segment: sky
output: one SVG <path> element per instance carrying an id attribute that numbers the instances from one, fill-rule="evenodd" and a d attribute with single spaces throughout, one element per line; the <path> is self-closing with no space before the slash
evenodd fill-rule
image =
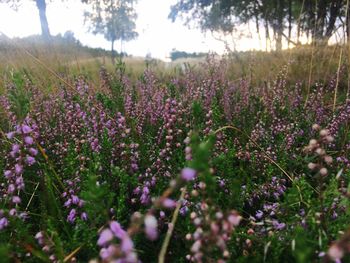
<path id="1" fill-rule="evenodd" d="M 220 54 L 225 53 L 225 46 L 223 42 L 214 38 L 211 33 L 202 33 L 199 29 L 193 28 L 189 28 L 183 25 L 183 21 L 179 20 L 173 23 L 167 18 L 170 10 L 170 6 L 176 2 L 176 0 L 139 0 L 135 6 L 138 17 L 136 24 L 136 30 L 139 34 L 138 39 L 123 44 L 123 51 L 135 56 L 146 56 L 148 53 L 152 57 L 167 60 L 172 49 L 189 52 L 216 52 Z M 94 35 L 88 32 L 88 25 L 84 24 L 84 9 L 86 5 L 82 4 L 80 0 L 54 0 L 47 4 L 47 18 L 52 36 L 69 30 L 73 31 L 76 38 L 80 40 L 82 44 L 92 47 L 101 47 L 106 49 L 110 49 L 110 43 L 104 39 L 102 35 Z M 23 0 L 17 12 L 10 8 L 9 4 L 0 4 L 0 32 L 4 33 L 9 37 L 22 37 L 41 33 L 40 23 L 37 9 L 34 1 L 28 0 Z M 242 51 L 254 49 L 259 49 L 262 45 L 255 35 L 255 38 L 245 37 L 241 37 L 237 45 L 237 49 Z M 242 31 L 249 32 L 249 28 L 247 27 Z M 117 51 L 121 47 L 117 44 Z"/>

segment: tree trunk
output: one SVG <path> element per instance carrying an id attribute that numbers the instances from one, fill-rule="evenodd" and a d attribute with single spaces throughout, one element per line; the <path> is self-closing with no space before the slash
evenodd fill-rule
<path id="1" fill-rule="evenodd" d="M 313 1 L 305 1 L 305 7 L 308 18 L 307 29 L 307 37 L 309 38 L 310 34 L 312 42 L 315 41 L 315 33 L 316 21 L 314 8 Z"/>
<path id="2" fill-rule="evenodd" d="M 276 27 L 276 32 L 277 36 L 276 41 L 276 49 L 277 51 L 281 51 L 282 49 L 282 42 L 283 28 L 284 8 L 284 0 L 279 0 L 278 2 L 278 6 L 277 11 L 278 9 L 278 14 Z"/>
<path id="3" fill-rule="evenodd" d="M 350 8 L 348 7 L 349 8 L 345 11 L 347 12 L 346 17 L 346 30 L 347 38 L 347 42 L 350 48 Z"/>
<path id="4" fill-rule="evenodd" d="M 299 20 L 297 27 L 297 43 L 300 44 L 300 40 L 301 30 L 300 22 Z"/>
<path id="5" fill-rule="evenodd" d="M 342 0 L 333 0 L 331 4 L 330 12 L 330 16 L 326 32 L 325 36 L 327 40 L 332 36 L 335 26 L 336 21 L 339 15 L 342 4 Z"/>
<path id="6" fill-rule="evenodd" d="M 49 39 L 50 35 L 50 33 L 47 19 L 46 12 L 46 4 L 45 0 L 35 0 L 36 2 L 37 7 L 39 11 L 39 14 L 41 26 L 42 36 L 47 39 Z"/>
<path id="7" fill-rule="evenodd" d="M 111 55 L 112 63 L 114 66 L 115 62 L 115 55 L 114 44 L 115 40 L 113 40 L 115 39 L 111 40 Z"/>
<path id="8" fill-rule="evenodd" d="M 292 26 L 292 0 L 289 0 L 288 5 L 289 3 L 288 8 L 288 49 L 289 47 L 291 38 Z"/>
<path id="9" fill-rule="evenodd" d="M 269 43 L 268 41 L 270 40 L 269 25 L 268 21 L 265 17 L 265 31 L 266 47 L 266 53 L 268 50 L 268 43 Z"/>
<path id="10" fill-rule="evenodd" d="M 324 30 L 326 20 L 327 10 L 327 5 L 326 0 L 319 0 L 318 2 L 317 11 L 317 15 L 315 29 L 315 40 L 319 43 L 321 43 L 325 41 Z"/>

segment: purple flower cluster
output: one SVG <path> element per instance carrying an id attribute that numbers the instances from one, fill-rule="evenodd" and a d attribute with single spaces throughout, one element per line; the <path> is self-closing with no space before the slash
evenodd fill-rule
<path id="1" fill-rule="evenodd" d="M 67 186 L 67 191 L 65 191 L 62 195 L 65 201 L 63 206 L 70 210 L 67 217 L 67 221 L 72 224 L 74 223 L 77 217 L 78 217 L 82 218 L 80 219 L 85 221 L 89 218 L 87 214 L 83 209 L 85 201 L 78 197 L 78 193 L 80 189 L 79 185 L 80 181 L 81 180 L 77 177 L 74 179 L 65 181 L 65 185 Z"/>
<path id="2" fill-rule="evenodd" d="M 191 254 L 186 256 L 187 260 L 194 262 L 206 262 L 207 255 L 213 248 L 217 247 L 222 253 L 221 257 L 217 258 L 219 262 L 223 262 L 231 256 L 227 248 L 227 244 L 231 239 L 231 235 L 234 230 L 239 224 L 241 220 L 241 216 L 235 211 L 231 211 L 226 215 L 217 209 L 213 217 L 208 215 L 209 206 L 203 202 L 201 204 L 201 212 L 191 212 L 190 217 L 192 222 L 195 227 L 195 231 L 191 234 L 190 233 L 186 235 L 186 240 L 192 241 Z"/>
<path id="3" fill-rule="evenodd" d="M 5 182 L 1 184 L 0 190 L 1 194 L 0 200 L 4 202 L 8 203 L 8 210 L 9 208 L 8 216 L 17 216 L 23 219 L 27 216 L 25 212 L 19 212 L 17 207 L 21 202 L 20 194 L 25 189 L 24 174 L 25 168 L 28 167 L 33 166 L 36 162 L 38 151 L 34 140 L 39 138 L 38 128 L 33 121 L 28 116 L 21 125 L 16 125 L 14 131 L 7 133 L 7 139 L 11 144 L 10 151 L 6 157 L 6 165 L 4 175 Z M 8 224 L 8 220 L 6 217 L 4 212 L 1 212 L 1 229 L 5 228 Z"/>
<path id="4" fill-rule="evenodd" d="M 97 244 L 101 247 L 100 254 L 101 259 L 105 262 L 135 263 L 139 262 L 136 254 L 134 250 L 134 245 L 128 233 L 121 226 L 117 221 L 111 221 L 108 228 L 105 228 L 100 232 Z M 120 241 L 118 245 L 114 243 L 115 238 Z"/>
<path id="5" fill-rule="evenodd" d="M 50 262 L 55 263 L 61 262 L 57 259 L 57 258 L 54 253 L 55 253 L 54 243 L 53 241 L 45 232 L 41 231 L 35 235 L 35 238 L 37 242 L 41 248 L 42 251 L 49 256 L 49 258 Z"/>

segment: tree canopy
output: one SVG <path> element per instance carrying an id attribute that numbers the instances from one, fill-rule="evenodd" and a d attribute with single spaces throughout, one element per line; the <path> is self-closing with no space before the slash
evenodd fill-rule
<path id="1" fill-rule="evenodd" d="M 135 10 L 133 6 L 135 0 L 101 0 L 103 1 L 95 0 L 82 0 L 82 2 L 90 5 L 92 11 L 85 12 L 85 16 L 86 20 L 90 25 L 90 31 L 95 34 L 103 34 L 106 39 L 111 42 L 112 57 L 114 57 L 114 44 L 116 40 L 125 41 L 129 41 L 137 37 L 139 35 L 135 30 L 136 26 L 135 21 L 137 17 Z"/>
<path id="2" fill-rule="evenodd" d="M 264 28 L 266 38 L 273 36 L 276 41 L 276 49 L 281 49 L 282 45 L 282 37 L 284 37 L 289 41 L 298 42 L 301 34 L 304 33 L 311 37 L 312 41 L 326 43 L 339 27 L 343 27 L 345 32 L 349 33 L 349 10 L 347 0 L 252 0 L 235 1 L 231 0 L 179 0 L 176 4 L 171 7 L 169 18 L 174 21 L 179 17 L 185 18 L 185 24 L 195 20 L 202 30 L 230 32 L 238 25 L 251 22 L 255 23 L 257 32 L 259 32 L 260 28 Z M 293 41 L 291 35 L 292 28 L 297 31 L 297 39 Z"/>

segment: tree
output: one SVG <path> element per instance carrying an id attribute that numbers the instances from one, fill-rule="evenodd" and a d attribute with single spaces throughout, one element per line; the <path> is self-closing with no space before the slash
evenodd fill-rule
<path id="1" fill-rule="evenodd" d="M 169 16 L 173 21 L 179 16 L 187 18 L 186 23 L 194 19 L 195 21 L 199 22 L 199 26 L 204 30 L 227 32 L 232 32 L 236 26 L 254 21 L 256 25 L 256 29 L 258 33 L 262 23 L 266 28 L 267 36 L 268 34 L 268 28 L 272 27 L 276 40 L 277 49 L 282 49 L 282 36 L 284 28 L 284 19 L 287 13 L 286 0 L 268 0 L 264 1 L 254 0 L 239 1 L 225 0 L 180 0 L 179 2 L 172 6 Z"/>
<path id="2" fill-rule="evenodd" d="M 136 38 L 138 34 L 135 30 L 136 26 L 135 21 L 137 17 L 135 10 L 133 6 L 135 0 L 82 0 L 83 3 L 89 4 L 92 10 L 85 12 L 86 21 L 90 22 L 90 26 L 89 30 L 95 34 L 103 34 L 106 39 L 111 42 L 112 61 L 114 64 L 115 53 L 114 49 L 114 45 L 115 41 L 120 40 L 122 45 L 123 41 L 129 41 Z"/>
<path id="3" fill-rule="evenodd" d="M 32 0 L 35 1 L 35 2 L 39 12 L 40 23 L 41 25 L 42 36 L 47 39 L 50 37 L 50 32 L 46 14 L 46 1 L 44 0 Z M 13 9 L 14 8 L 16 11 L 19 5 L 22 0 L 0 0 L 0 3 L 10 3 Z"/>
<path id="4" fill-rule="evenodd" d="M 304 10 L 301 16 L 301 22 L 304 29 L 308 34 L 311 34 L 313 41 L 324 44 L 328 41 L 335 31 L 337 22 L 345 21 L 346 13 L 341 11 L 346 9 L 347 0 L 312 0 L 308 1 L 305 1 L 305 5 Z"/>
<path id="5" fill-rule="evenodd" d="M 298 36 L 302 33 L 311 34 L 312 41 L 319 43 L 326 43 L 337 29 L 337 25 L 343 24 L 347 31 L 348 36 L 350 31 L 349 16 L 345 13 L 350 13 L 346 8 L 347 0 L 247 0 L 243 1 L 223 0 L 179 0 L 176 4 L 172 6 L 169 16 L 173 21 L 178 17 L 186 17 L 185 23 L 194 20 L 198 22 L 200 27 L 205 30 L 229 32 L 234 29 L 236 25 L 255 22 L 257 33 L 261 25 L 265 27 L 266 37 L 270 37 L 270 29 L 272 29 L 276 43 L 276 50 L 282 49 L 282 37 L 285 37 L 289 43 L 295 43 L 291 38 L 292 29 L 296 27 Z M 288 28 L 288 36 L 283 32 Z"/>

